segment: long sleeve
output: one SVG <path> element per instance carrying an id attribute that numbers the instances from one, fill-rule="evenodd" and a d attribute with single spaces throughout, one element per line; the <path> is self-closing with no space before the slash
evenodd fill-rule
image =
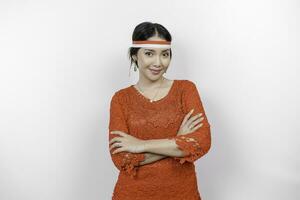
<path id="1" fill-rule="evenodd" d="M 206 116 L 205 111 L 202 104 L 199 93 L 195 84 L 191 81 L 187 80 L 185 84 L 184 90 L 182 94 L 183 109 L 186 115 L 190 110 L 194 108 L 194 112 L 192 113 L 191 117 L 201 112 L 204 119 L 200 123 L 204 124 L 194 132 L 183 135 L 178 135 L 174 137 L 179 149 L 188 154 L 183 157 L 172 157 L 176 160 L 179 160 L 182 165 L 186 161 L 191 162 L 195 161 L 204 155 L 208 152 L 211 146 L 211 140 L 210 125 Z"/>
<path id="2" fill-rule="evenodd" d="M 122 170 L 126 172 L 132 177 L 136 176 L 137 170 L 139 163 L 145 159 L 145 154 L 143 153 L 132 153 L 124 151 L 114 154 L 111 153 L 116 149 L 114 148 L 110 150 L 110 154 L 113 162 L 116 167 L 121 171 Z M 120 98 L 118 93 L 115 93 L 112 98 L 111 100 L 110 107 L 110 111 L 109 132 L 109 141 L 115 137 L 120 137 L 119 135 L 115 134 L 110 134 L 111 131 L 116 131 L 114 130 L 122 131 L 128 134 L 128 128 L 122 107 L 120 103 L 121 102 L 119 98 Z"/>

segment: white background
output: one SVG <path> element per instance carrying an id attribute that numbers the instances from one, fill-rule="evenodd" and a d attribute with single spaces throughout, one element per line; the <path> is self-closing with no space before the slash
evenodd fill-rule
<path id="1" fill-rule="evenodd" d="M 138 79 L 138 73 L 132 70 L 129 77 L 129 62 L 127 52 L 134 27 L 144 21 L 156 22 L 165 26 L 173 36 L 173 59 L 165 77 L 172 79 L 189 79 L 197 84 L 212 129 L 212 147 L 208 153 L 196 162 L 199 189 L 203 200 L 283 200 L 300 200 L 299 117 L 300 105 L 299 79 L 300 33 L 300 2 L 295 0 L 237 0 L 143 1 L 139 0 L 123 1 L 112 0 L 108 1 L 40 0 L 15 1 L 1 0 L 0 5 L 0 164 L 0 200 L 110 200 L 118 172 L 111 160 L 108 147 L 108 130 L 110 98 L 116 90 L 134 84 Z"/>

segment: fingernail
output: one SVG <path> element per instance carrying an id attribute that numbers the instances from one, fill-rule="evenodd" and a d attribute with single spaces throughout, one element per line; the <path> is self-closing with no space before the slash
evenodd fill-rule
<path id="1" fill-rule="evenodd" d="M 193 108 L 191 111 L 191 114 L 194 110 Z"/>

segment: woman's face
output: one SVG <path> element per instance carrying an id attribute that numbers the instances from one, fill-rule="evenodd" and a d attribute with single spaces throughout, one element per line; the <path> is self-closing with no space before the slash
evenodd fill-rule
<path id="1" fill-rule="evenodd" d="M 157 80 L 161 78 L 161 77 L 167 69 L 169 65 L 171 60 L 170 57 L 170 48 L 148 48 L 144 47 L 146 48 L 140 48 L 137 53 L 137 58 L 135 55 L 134 57 L 137 61 L 139 68 L 140 73 L 146 78 L 150 79 L 151 80 Z M 148 39 L 149 40 L 163 40 L 157 37 L 153 37 Z"/>

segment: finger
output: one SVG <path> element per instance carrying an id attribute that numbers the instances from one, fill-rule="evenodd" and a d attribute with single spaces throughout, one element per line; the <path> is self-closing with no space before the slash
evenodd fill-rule
<path id="1" fill-rule="evenodd" d="M 120 145 L 113 145 L 109 148 L 110 152 L 112 149 L 120 147 Z M 119 143 L 115 143 L 113 144 L 117 144 Z"/>
<path id="2" fill-rule="evenodd" d="M 119 130 L 119 135 L 123 136 L 121 137 L 126 137 L 130 135 L 124 132 L 120 131 Z"/>
<path id="3" fill-rule="evenodd" d="M 110 151 L 115 147 L 112 146 L 110 146 L 109 151 Z"/>
<path id="4" fill-rule="evenodd" d="M 202 118 L 199 118 L 193 121 L 192 124 L 195 125 L 202 121 L 204 118 L 205 117 L 200 117 Z"/>
<path id="5" fill-rule="evenodd" d="M 123 145 L 121 143 L 117 142 L 116 142 L 110 146 L 110 150 L 113 148 L 117 147 L 121 147 Z"/>
<path id="6" fill-rule="evenodd" d="M 120 132 L 118 131 L 114 130 L 116 131 L 110 131 L 111 134 L 114 134 Z"/>
<path id="7" fill-rule="evenodd" d="M 198 115 L 195 115 L 195 116 L 189 119 L 186 123 L 188 127 L 191 127 L 195 125 L 195 120 L 196 122 L 195 117 L 196 116 Z"/>
<path id="8" fill-rule="evenodd" d="M 115 137 L 109 141 L 109 144 L 111 144 L 117 141 L 118 139 L 118 137 Z"/>
<path id="9" fill-rule="evenodd" d="M 111 144 L 115 142 L 120 142 L 124 139 L 121 137 L 114 137 L 114 138 L 110 140 L 109 144 Z"/>
<path id="10" fill-rule="evenodd" d="M 187 120 L 188 120 L 192 113 L 193 113 L 194 109 L 193 109 L 188 113 L 186 114 L 182 123 L 183 124 L 185 124 Z"/>
<path id="11" fill-rule="evenodd" d="M 124 132 L 118 131 L 112 131 L 109 133 L 114 134 L 115 134 L 119 135 L 124 136 Z"/>
<path id="12" fill-rule="evenodd" d="M 203 126 L 203 123 L 201 123 L 196 126 L 192 128 L 192 131 L 194 131 Z"/>
<path id="13" fill-rule="evenodd" d="M 203 115 L 203 113 L 199 113 L 193 116 L 188 120 L 190 120 L 194 121 L 195 120 Z"/>
<path id="14" fill-rule="evenodd" d="M 114 138 L 118 138 L 116 137 L 115 137 L 109 141 L 109 144 L 111 144 L 115 142 L 117 140 Z"/>
<path id="15" fill-rule="evenodd" d="M 198 120 L 203 121 L 204 119 L 204 117 L 202 117 Z"/>
<path id="16" fill-rule="evenodd" d="M 189 129 L 192 129 L 195 125 L 195 123 L 194 122 L 190 122 L 190 124 L 188 126 Z"/>
<path id="17" fill-rule="evenodd" d="M 125 149 L 121 147 L 122 148 L 117 148 L 116 150 L 111 153 L 114 154 L 125 151 Z"/>

